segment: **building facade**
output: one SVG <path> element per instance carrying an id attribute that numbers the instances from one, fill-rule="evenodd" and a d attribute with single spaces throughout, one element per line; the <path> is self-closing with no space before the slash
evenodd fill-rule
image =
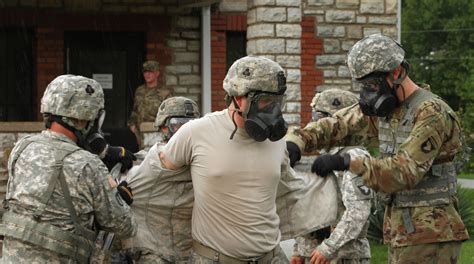
<path id="1" fill-rule="evenodd" d="M 159 61 L 162 74 L 161 84 L 173 88 L 176 95 L 185 96 L 197 101 L 205 112 L 223 109 L 225 105 L 222 83 L 228 68 L 234 60 L 249 54 L 266 56 L 280 63 L 286 71 L 288 84 L 287 101 L 284 117 L 292 125 L 305 125 L 311 118 L 310 103 L 314 93 L 329 88 L 338 88 L 355 92 L 345 61 L 347 52 L 356 41 L 371 33 L 381 33 L 397 38 L 397 0 L 189 0 L 67 0 L 0 0 L 0 161 L 0 197 L 4 197 L 7 179 L 6 162 L 15 141 L 26 134 L 38 132 L 43 129 L 42 118 L 39 112 L 40 99 L 48 83 L 58 75 L 69 73 L 83 75 L 97 80 L 104 86 L 107 116 L 104 129 L 112 144 L 121 144 L 126 136 L 126 122 L 132 107 L 135 88 L 143 82 L 141 68 L 143 61 L 152 59 Z M 145 134 L 145 144 L 150 145 L 159 138 L 150 124 L 142 124 Z"/>

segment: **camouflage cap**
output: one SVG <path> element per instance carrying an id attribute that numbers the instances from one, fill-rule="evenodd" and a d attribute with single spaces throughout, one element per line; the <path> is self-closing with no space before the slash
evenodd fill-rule
<path id="1" fill-rule="evenodd" d="M 351 49 L 348 54 L 347 61 L 348 67 L 352 78 L 359 79 L 373 72 L 390 72 L 402 63 L 404 59 L 405 52 L 401 46 L 394 40 L 386 36 L 379 34 L 372 34 L 357 42 Z"/>
<path id="2" fill-rule="evenodd" d="M 228 71 L 223 83 L 223 88 L 229 96 L 241 96 L 253 91 L 258 91 L 282 94 L 286 91 L 286 79 L 283 68 L 277 63 L 267 58 L 254 56 L 246 56 L 234 62 Z"/>
<path id="3" fill-rule="evenodd" d="M 348 91 L 337 89 L 329 89 L 322 92 L 318 93 L 314 96 L 310 105 L 313 111 L 318 111 L 328 113 L 332 115 L 339 110 L 346 107 L 354 104 L 358 102 L 358 97 L 353 93 Z"/>
<path id="4" fill-rule="evenodd" d="M 159 69 L 159 63 L 158 61 L 150 60 L 145 62 L 144 61 L 142 68 L 144 72 L 147 71 L 158 71 Z"/>
<path id="5" fill-rule="evenodd" d="M 50 113 L 49 114 L 73 118 L 81 120 L 93 120 L 97 117 L 99 110 L 104 108 L 104 94 L 101 85 L 95 80 L 81 76 L 69 75 L 61 75 L 54 79 L 47 87 L 41 100 L 41 108 L 40 112 L 44 114 Z"/>
<path id="6" fill-rule="evenodd" d="M 170 117 L 193 117 L 198 118 L 200 115 L 199 108 L 196 102 L 190 99 L 185 97 L 181 97 L 177 96 L 178 97 L 172 97 L 167 99 L 162 102 L 160 106 L 154 123 L 154 127 L 158 129 L 160 126 L 164 125 L 165 121 Z"/>

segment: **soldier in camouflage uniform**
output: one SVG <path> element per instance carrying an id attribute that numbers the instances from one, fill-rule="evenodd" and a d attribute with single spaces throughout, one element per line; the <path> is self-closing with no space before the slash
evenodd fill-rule
<path id="1" fill-rule="evenodd" d="M 331 176 L 336 178 L 338 185 L 338 217 L 337 222 L 328 238 L 324 240 L 324 232 L 315 231 L 295 239 L 294 254 L 291 259 L 291 263 L 310 263 L 311 255 L 322 261 L 331 260 L 331 263 L 370 263 L 370 248 L 369 243 L 366 237 L 369 223 L 368 220 L 371 208 L 372 191 L 362 183 L 362 177 L 354 174 L 348 171 L 344 172 L 338 172 L 334 171 Z M 356 104 L 358 100 L 356 96 L 350 92 L 337 89 L 329 89 L 316 94 L 311 103 L 312 111 L 312 121 L 331 116 L 337 111 L 345 107 Z M 368 156 L 368 152 L 361 148 L 353 147 L 335 147 L 326 152 L 333 154 L 339 154 L 348 153 L 355 156 Z"/>
<path id="2" fill-rule="evenodd" d="M 159 87 L 158 78 L 160 76 L 159 65 L 158 61 L 146 61 L 143 65 L 143 75 L 145 83 L 137 88 L 135 92 L 134 103 L 132 112 L 128 122 L 128 125 L 131 131 L 136 135 L 139 144 L 142 148 L 143 140 L 143 136 L 140 130 L 140 124 L 143 122 L 153 122 L 155 118 L 158 108 L 164 100 L 172 96 L 172 91 L 164 87 Z"/>
<path id="3" fill-rule="evenodd" d="M 462 153 L 463 141 L 461 126 L 457 115 L 442 99 L 414 83 L 408 75 L 409 65 L 404 59 L 405 53 L 401 46 L 393 40 L 380 34 L 375 34 L 358 41 L 351 49 L 348 55 L 348 66 L 355 83 L 361 87 L 359 104 L 340 110 L 331 118 L 326 118 L 309 124 L 303 129 L 296 131 L 287 138 L 289 145 L 296 144 L 298 151 L 310 151 L 337 143 L 349 135 L 362 132 L 378 137 L 380 158 L 368 157 L 351 157 L 347 155 L 324 155 L 315 160 L 312 170 L 320 175 L 324 175 L 334 170 L 349 170 L 354 173 L 362 175 L 365 184 L 376 191 L 384 192 L 388 195 L 384 223 L 384 240 L 389 246 L 389 263 L 457 263 L 462 241 L 469 239 L 467 231 L 457 209 L 456 182 L 457 157 Z M 297 157 L 299 153 L 292 153 L 291 157 Z M 288 147 L 289 151 L 295 152 L 293 147 Z"/>
<path id="4" fill-rule="evenodd" d="M 223 85 L 226 92 L 227 109 L 210 114 L 186 124 L 172 137 L 163 150 L 159 153 L 162 166 L 171 170 L 181 170 L 189 168 L 192 178 L 195 199 L 192 220 L 193 251 L 189 263 L 256 263 L 269 264 L 288 263 L 288 259 L 279 246 L 281 235 L 279 228 L 279 218 L 276 212 L 276 203 L 277 189 L 280 179 L 285 177 L 289 168 L 283 137 L 287 130 L 287 125 L 282 116 L 282 111 L 286 81 L 282 67 L 275 62 L 263 57 L 248 56 L 238 60 L 230 67 Z"/>
<path id="5" fill-rule="evenodd" d="M 97 231 L 93 230 L 95 226 L 106 231 L 115 232 L 118 236 L 131 237 L 136 231 L 136 225 L 129 208 L 123 198 L 131 200 L 131 190 L 121 183 L 117 185 L 98 156 L 84 149 L 84 139 L 96 126 L 100 127 L 101 118 L 104 107 L 104 95 L 100 84 L 93 80 L 81 76 L 63 75 L 53 80 L 48 86 L 41 101 L 41 111 L 44 115 L 47 129 L 38 135 L 27 136 L 17 142 L 10 156 L 8 166 L 9 177 L 4 205 L 6 209 L 0 231 L 4 235 L 2 263 L 84 263 L 88 262 Z"/>
<path id="6" fill-rule="evenodd" d="M 131 239 L 136 263 L 187 263 L 192 248 L 191 223 L 191 218 L 194 198 L 190 173 L 188 168 L 175 171 L 164 170 L 161 166 L 158 155 L 163 149 L 166 143 L 181 126 L 191 120 L 200 116 L 197 104 L 193 101 L 184 97 L 174 97 L 164 100 L 158 111 L 154 125 L 163 135 L 164 142 L 155 144 L 148 152 L 143 162 L 128 172 L 127 180 L 134 193 L 134 203 L 131 207 L 138 224 L 137 235 Z"/>

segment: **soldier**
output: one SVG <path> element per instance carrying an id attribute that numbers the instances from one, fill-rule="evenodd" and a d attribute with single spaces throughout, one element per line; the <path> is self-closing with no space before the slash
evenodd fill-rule
<path id="1" fill-rule="evenodd" d="M 155 118 L 158 108 L 164 100 L 172 96 L 172 91 L 164 87 L 159 87 L 158 78 L 160 76 L 159 65 L 158 61 L 146 61 L 143 65 L 143 75 L 145 83 L 137 88 L 135 92 L 134 103 L 132 112 L 128 122 L 129 129 L 136 135 L 140 148 L 143 147 L 143 136 L 140 130 L 140 124 L 143 122 L 153 122 Z"/>
<path id="2" fill-rule="evenodd" d="M 289 168 L 283 137 L 288 129 L 281 112 L 284 102 L 284 94 L 286 90 L 286 80 L 283 69 L 275 62 L 263 57 L 248 56 L 238 60 L 231 65 L 223 84 L 226 95 L 227 109 L 210 114 L 186 124 L 173 136 L 159 155 L 163 167 L 173 170 L 190 169 L 195 197 L 192 220 L 193 251 L 189 263 L 264 263 L 288 263 L 288 259 L 279 246 L 281 234 L 279 228 L 279 218 L 276 212 L 276 203 L 277 189 L 280 179 L 285 177 Z"/>
<path id="3" fill-rule="evenodd" d="M 362 176 L 365 184 L 375 190 L 390 194 L 384 218 L 384 240 L 389 246 L 389 263 L 456 263 L 459 256 L 461 242 L 469 238 L 467 231 L 457 209 L 456 186 L 456 157 L 462 153 L 462 131 L 458 117 L 454 112 L 442 99 L 425 89 L 422 89 L 408 77 L 409 66 L 405 59 L 405 52 L 399 44 L 390 38 L 379 34 L 373 34 L 357 42 L 348 53 L 348 66 L 355 83 L 360 86 L 360 97 L 359 104 L 338 111 L 334 117 L 325 118 L 309 124 L 304 128 L 288 136 L 289 151 L 294 152 L 291 157 L 297 157 L 301 151 L 309 151 L 337 143 L 349 135 L 362 131 L 378 137 L 380 158 L 342 155 L 324 155 L 315 160 L 311 170 L 320 175 L 325 175 L 334 170 L 348 170 Z"/>
<path id="4" fill-rule="evenodd" d="M 324 230 L 318 230 L 297 238 L 291 263 L 310 263 L 311 255 L 320 262 L 330 261 L 334 263 L 370 263 L 370 248 L 369 243 L 366 237 L 369 224 L 368 219 L 370 214 L 371 206 L 372 191 L 362 184 L 362 177 L 348 171 L 344 172 L 335 172 L 333 174 L 338 184 L 338 215 L 337 224 L 333 226 L 333 230 L 327 239 Z M 356 104 L 358 100 L 356 96 L 350 92 L 337 89 L 329 89 L 315 95 L 311 103 L 312 111 L 312 122 L 329 116 L 333 116 L 335 112 L 343 108 Z M 355 147 L 335 147 L 326 152 L 332 154 L 339 154 L 348 153 L 356 156 L 369 154 L 364 149 Z"/>
<path id="5" fill-rule="evenodd" d="M 191 120 L 198 118 L 200 115 L 197 103 L 185 97 L 172 97 L 165 100 L 159 108 L 154 125 L 163 135 L 164 142 L 155 144 L 146 155 L 144 160 L 140 165 L 135 167 L 128 173 L 127 178 L 129 185 L 134 191 L 134 203 L 131 207 L 138 224 L 137 235 L 132 240 L 135 263 L 188 263 L 188 259 L 191 252 L 192 243 L 191 228 L 191 217 L 194 199 L 190 172 L 188 168 L 181 169 L 176 171 L 163 170 L 157 155 L 164 149 L 166 143 L 181 126 Z"/>
<path id="6" fill-rule="evenodd" d="M 97 141 L 104 116 L 104 95 L 100 84 L 93 80 L 81 76 L 63 75 L 53 80 L 48 86 L 41 101 L 41 112 L 45 118 L 46 130 L 39 135 L 27 136 L 17 142 L 9 158 L 8 167 L 9 177 L 4 205 L 6 210 L 0 232 L 5 236 L 3 243 L 3 263 L 85 263 L 89 259 L 97 230 L 94 226 L 102 230 L 114 232 L 119 236 L 128 237 L 136 233 L 136 224 L 126 203 L 132 203 L 132 192 L 123 181 L 117 186 L 100 157 L 86 150 L 98 150 L 97 146 L 91 147 L 91 143 Z M 112 153 L 106 150 L 98 152 L 101 155 L 109 156 L 119 151 L 125 156 L 125 148 L 114 147 Z M 117 161 L 116 157 L 105 157 L 110 161 Z"/>

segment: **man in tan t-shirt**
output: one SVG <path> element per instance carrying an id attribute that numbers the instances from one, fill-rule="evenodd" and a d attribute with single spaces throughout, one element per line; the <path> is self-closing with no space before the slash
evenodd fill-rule
<path id="1" fill-rule="evenodd" d="M 282 116 L 286 80 L 283 69 L 275 62 L 263 57 L 247 56 L 236 61 L 229 70 L 223 84 L 226 95 L 227 109 L 207 115 L 202 118 L 188 122 L 174 135 L 160 154 L 162 166 L 168 169 L 175 170 L 185 167 L 190 167 L 195 199 L 192 218 L 193 252 L 190 263 L 246 263 L 251 260 L 260 263 L 289 263 L 279 245 L 281 234 L 279 228 L 280 221 L 276 209 L 277 188 L 281 178 L 290 170 L 285 141 L 282 139 L 287 130 L 287 125 Z"/>

